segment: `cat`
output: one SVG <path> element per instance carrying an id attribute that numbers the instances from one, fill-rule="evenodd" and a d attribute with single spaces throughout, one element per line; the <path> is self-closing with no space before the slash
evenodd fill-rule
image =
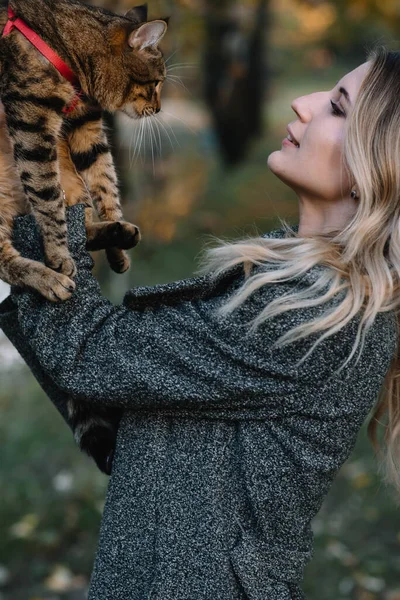
<path id="1" fill-rule="evenodd" d="M 125 272 L 129 267 L 129 258 L 125 250 L 134 247 L 140 239 L 139 228 L 122 220 L 117 178 L 102 118 L 103 111 L 121 111 L 133 118 L 150 117 L 161 110 L 161 91 L 166 75 L 165 61 L 158 45 L 167 30 L 168 19 L 147 21 L 147 6 L 134 7 L 122 17 L 100 7 L 91 6 L 77 0 L 11 0 L 7 7 L 3 1 L 0 5 L 0 32 L 6 26 L 12 29 L 0 38 L 0 95 L 3 111 L 0 115 L 0 278 L 12 285 L 32 287 L 51 301 L 67 300 L 73 292 L 76 269 L 68 250 L 65 207 L 84 202 L 88 250 L 105 249 L 111 268 L 117 272 Z M 70 421 L 76 441 L 82 450 L 93 457 L 104 472 L 110 473 L 110 458 L 121 414 L 120 410 L 107 407 L 94 409 L 91 405 L 70 398 L 67 403 Z M 32 212 L 42 233 L 46 264 L 23 258 L 12 245 L 12 225 L 14 216 Z M 66 79 L 18 29 L 12 28 L 8 16 L 8 7 L 54 51 L 72 71 L 79 83 L 79 96 L 72 82 Z M 96 207 L 100 222 L 93 222 L 93 203 Z"/>
<path id="2" fill-rule="evenodd" d="M 4 107 L 7 131 L 12 145 L 15 165 L 20 181 L 15 202 L 3 202 L 0 208 L 0 277 L 12 285 L 31 286 L 51 301 L 64 300 L 72 295 L 75 266 L 68 250 L 64 207 L 83 202 L 87 206 L 86 221 L 89 250 L 105 247 L 111 267 L 118 272 L 123 272 L 130 266 L 127 255 L 116 248 L 118 239 L 120 248 L 127 249 L 137 244 L 141 234 L 136 226 L 123 222 L 115 171 L 102 118 L 102 110 L 121 111 L 133 118 L 147 117 L 160 111 L 160 96 L 166 69 L 158 44 L 166 32 L 168 22 L 161 20 L 147 22 L 146 7 L 134 7 L 122 17 L 104 9 L 87 5 L 77 0 L 11 0 L 9 7 L 67 63 L 78 78 L 83 93 L 72 113 L 63 113 L 76 95 L 73 85 L 16 29 L 0 39 L 0 97 Z M 42 232 L 47 265 L 21 258 L 11 244 L 9 232 L 13 216 L 26 211 L 27 201 Z M 8 12 L 5 7 L 0 10 L 0 29 L 5 27 Z M 93 223 L 92 216 L 93 201 L 102 223 Z"/>

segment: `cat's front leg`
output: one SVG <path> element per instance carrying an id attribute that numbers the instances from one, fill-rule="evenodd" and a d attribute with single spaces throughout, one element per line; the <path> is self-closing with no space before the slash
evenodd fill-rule
<path id="1" fill-rule="evenodd" d="M 140 232 L 137 226 L 124 221 L 120 201 L 117 177 L 100 110 L 97 115 L 93 112 L 87 114 L 86 119 L 82 117 L 75 121 L 71 119 L 68 124 L 69 130 L 68 139 L 71 151 L 71 158 L 76 168 L 84 179 L 95 205 L 102 224 L 94 223 L 88 230 L 88 248 L 94 250 L 104 247 L 111 267 L 114 271 L 121 273 L 129 269 L 130 259 L 124 250 L 132 248 L 140 241 Z M 118 222 L 118 226 L 113 226 L 113 224 Z M 107 228 L 101 227 L 107 223 Z"/>
<path id="2" fill-rule="evenodd" d="M 60 183 L 60 174 L 58 161 L 57 142 L 62 123 L 62 118 L 54 108 L 37 106 L 13 100 L 13 95 L 3 97 L 3 102 L 5 109 L 7 126 L 12 144 L 15 166 L 27 199 L 30 203 L 31 207 L 42 233 L 46 265 L 52 269 L 72 279 L 76 273 L 75 263 L 69 253 L 67 241 L 67 229 L 63 193 Z"/>

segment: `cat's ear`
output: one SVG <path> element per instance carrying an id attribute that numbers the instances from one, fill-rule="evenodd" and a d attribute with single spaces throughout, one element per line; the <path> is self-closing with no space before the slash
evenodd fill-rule
<path id="1" fill-rule="evenodd" d="M 148 6 L 149 5 L 146 4 L 139 6 L 131 9 L 124 15 L 125 17 L 138 23 L 143 23 L 147 22 L 148 14 Z"/>
<path id="2" fill-rule="evenodd" d="M 156 47 L 165 34 L 167 29 L 167 23 L 160 20 L 156 20 L 142 25 L 131 33 L 128 42 L 129 46 L 138 51 L 142 50 L 148 47 Z"/>

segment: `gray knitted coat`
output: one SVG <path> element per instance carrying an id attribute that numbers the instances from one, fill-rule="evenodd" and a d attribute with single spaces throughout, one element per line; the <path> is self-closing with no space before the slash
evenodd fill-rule
<path id="1" fill-rule="evenodd" d="M 14 294 L 1 305 L 0 324 L 17 347 L 61 412 L 66 393 L 98 405 L 123 407 L 88 600 L 304 600 L 300 586 L 305 566 L 312 556 L 313 537 L 310 523 L 320 508 L 334 478 L 354 447 L 359 429 L 376 400 L 395 350 L 396 333 L 394 313 L 380 313 L 368 335 L 360 362 L 351 361 L 338 378 L 331 375 L 352 349 L 359 320 L 357 316 L 340 331 L 322 342 L 299 369 L 294 366 L 319 335 L 271 351 L 271 343 L 291 327 L 317 316 L 319 308 L 309 307 L 269 319 L 252 337 L 245 337 L 246 325 L 270 300 L 290 291 L 311 285 L 321 265 L 295 280 L 263 287 L 227 318 L 219 319 L 213 311 L 244 282 L 239 269 L 233 269 L 213 283 L 208 276 L 130 290 L 121 306 L 115 306 L 102 296 L 91 270 L 94 263 L 85 249 L 84 209 L 82 205 L 68 209 L 69 245 L 78 266 L 77 290 L 69 301 L 54 305 L 30 291 Z M 15 240 L 24 255 L 32 256 L 41 252 L 38 233 L 32 216 L 16 219 Z M 270 237 L 284 237 L 283 229 L 264 234 Z"/>

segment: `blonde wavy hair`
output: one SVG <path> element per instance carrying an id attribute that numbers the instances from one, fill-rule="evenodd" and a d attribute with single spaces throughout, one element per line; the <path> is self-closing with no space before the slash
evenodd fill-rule
<path id="1" fill-rule="evenodd" d="M 217 277 L 228 269 L 242 265 L 245 273 L 245 282 L 227 303 L 218 310 L 221 315 L 227 315 L 244 302 L 254 291 L 267 284 L 284 281 L 303 274 L 316 265 L 321 264 L 332 268 L 322 269 L 318 280 L 307 290 L 276 299 L 267 305 L 251 323 L 250 333 L 264 321 L 289 310 L 321 305 L 343 290 L 344 299 L 333 312 L 325 313 L 320 318 L 293 328 L 278 339 L 274 345 L 279 347 L 317 332 L 325 331 L 300 362 L 304 360 L 323 339 L 339 331 L 358 313 L 362 314 L 353 350 L 341 368 L 351 359 L 361 342 L 361 354 L 365 337 L 378 312 L 395 311 L 397 329 L 399 333 L 399 317 L 396 309 L 400 302 L 399 288 L 400 272 L 400 52 L 391 51 L 383 44 L 378 43 L 367 52 L 371 67 L 362 84 L 352 112 L 346 120 L 343 150 L 343 165 L 359 192 L 358 208 L 354 216 L 344 229 L 322 234 L 300 237 L 285 220 L 279 219 L 287 236 L 283 239 L 249 237 L 229 243 L 217 238 L 219 246 L 205 249 L 201 256 L 199 272 Z M 368 426 L 368 436 L 380 460 L 378 466 L 386 483 L 393 485 L 400 496 L 400 364 L 397 341 L 397 349 L 374 408 L 374 412 Z M 385 414 L 388 422 L 384 427 L 384 452 L 377 440 L 377 425 Z M 251 275 L 251 268 L 256 265 L 265 267 Z M 316 292 L 325 290 L 329 290 L 316 298 Z M 273 263 L 277 268 L 266 268 L 267 263 Z"/>

